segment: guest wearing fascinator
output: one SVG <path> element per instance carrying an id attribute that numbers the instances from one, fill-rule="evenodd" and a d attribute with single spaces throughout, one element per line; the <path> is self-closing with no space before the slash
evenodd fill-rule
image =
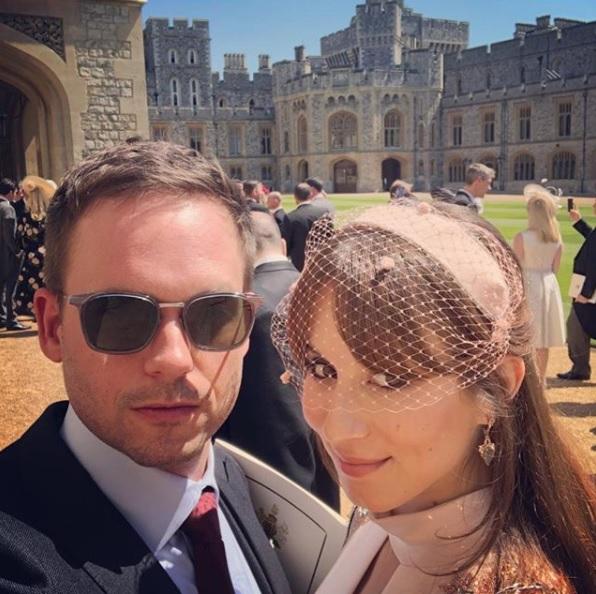
<path id="1" fill-rule="evenodd" d="M 447 204 L 404 203 L 372 208 L 335 232 L 313 226 L 305 267 L 292 293 L 280 304 L 271 330 L 286 367 L 285 380 L 293 382 L 301 396 L 304 413 L 329 455 L 345 493 L 360 508 L 360 521 L 318 594 L 374 593 L 459 594 L 594 593 L 596 548 L 594 520 L 594 490 L 586 472 L 555 428 L 535 361 L 522 271 L 511 249 L 496 230 L 470 210 Z"/>

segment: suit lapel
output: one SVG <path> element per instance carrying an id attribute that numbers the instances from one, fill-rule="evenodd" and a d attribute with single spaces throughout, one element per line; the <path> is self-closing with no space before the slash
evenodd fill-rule
<path id="1" fill-rule="evenodd" d="M 51 406 L 22 438 L 20 458 L 23 482 L 27 485 L 24 493 L 37 495 L 37 500 L 29 503 L 35 517 L 35 525 L 51 539 L 64 558 L 74 566 L 82 566 L 103 590 L 110 593 L 177 594 L 178 590 L 139 536 L 99 488 L 73 455 L 60 436 L 59 432 L 68 403 L 58 403 Z"/>

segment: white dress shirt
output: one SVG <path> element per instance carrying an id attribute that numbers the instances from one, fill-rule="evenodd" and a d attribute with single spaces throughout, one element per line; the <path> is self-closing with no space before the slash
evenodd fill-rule
<path id="1" fill-rule="evenodd" d="M 104 443 L 83 424 L 69 405 L 60 434 L 77 459 L 88 472 L 99 487 L 139 535 L 178 588 L 182 594 L 197 594 L 193 563 L 186 536 L 179 529 L 196 505 L 203 490 L 209 486 L 214 490 L 219 500 L 219 492 L 215 477 L 213 447 L 209 444 L 208 463 L 203 477 L 197 481 L 154 468 L 141 466 L 124 454 Z M 239 594 L 251 594 L 261 592 L 239 545 L 223 512 L 218 505 L 218 516 L 230 574 L 235 592 Z"/>

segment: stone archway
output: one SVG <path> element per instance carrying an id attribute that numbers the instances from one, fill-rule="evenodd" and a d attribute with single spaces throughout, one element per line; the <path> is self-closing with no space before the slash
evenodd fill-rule
<path id="1" fill-rule="evenodd" d="M 302 160 L 298 163 L 297 172 L 297 178 L 299 183 L 304 182 L 309 176 L 309 168 L 308 161 Z"/>
<path id="2" fill-rule="evenodd" d="M 353 161 L 345 159 L 335 163 L 333 170 L 334 192 L 339 193 L 353 193 L 357 192 L 357 181 L 358 183 L 357 164 Z"/>
<path id="3" fill-rule="evenodd" d="M 381 173 L 383 190 L 387 191 L 393 182 L 397 179 L 401 179 L 402 173 L 401 167 L 401 163 L 398 159 L 392 158 L 388 158 L 382 161 L 382 169 Z"/>
<path id="4" fill-rule="evenodd" d="M 23 137 L 25 130 L 24 122 L 28 100 L 20 91 L 13 86 L 0 81 L 0 177 L 18 180 L 23 178 L 28 170 L 25 163 L 25 148 L 27 139 Z M 33 173 L 37 173 L 36 169 Z"/>

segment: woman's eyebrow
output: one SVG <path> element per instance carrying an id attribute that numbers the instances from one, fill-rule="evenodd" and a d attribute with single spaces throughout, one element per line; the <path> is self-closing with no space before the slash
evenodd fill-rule
<path id="1" fill-rule="evenodd" d="M 324 359 L 320 353 L 320 352 L 315 349 L 310 343 L 306 343 L 305 346 L 305 354 L 312 357 L 315 357 Z"/>

